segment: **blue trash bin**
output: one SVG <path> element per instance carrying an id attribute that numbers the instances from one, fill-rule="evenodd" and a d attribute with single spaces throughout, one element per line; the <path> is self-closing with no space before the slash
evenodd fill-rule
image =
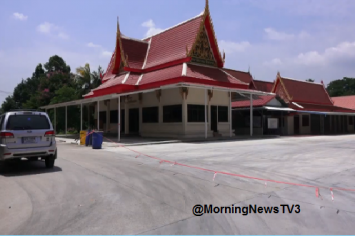
<path id="1" fill-rule="evenodd" d="M 91 130 L 88 130 L 87 132 L 88 136 L 87 134 L 85 141 L 85 146 L 91 146 L 92 144 L 92 134 L 90 134 L 91 132 Z"/>
<path id="2" fill-rule="evenodd" d="M 92 148 L 95 149 L 100 149 L 102 148 L 103 136 L 103 132 L 97 131 L 92 134 Z"/>

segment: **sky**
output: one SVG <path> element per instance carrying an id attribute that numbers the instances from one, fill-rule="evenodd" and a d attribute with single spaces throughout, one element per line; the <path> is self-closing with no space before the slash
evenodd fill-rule
<path id="1" fill-rule="evenodd" d="M 355 76 L 355 0 L 210 0 L 210 10 L 220 50 L 226 53 L 225 67 L 245 71 L 249 70 L 256 80 L 274 81 L 279 70 L 281 76 L 303 80 L 311 78 L 320 83 L 322 79 L 326 85 L 332 80 Z M 205 0 L 66 0 L 57 1 L 36 0 L 2 0 L 0 4 L 0 103 L 10 94 L 18 83 L 32 75 L 38 62 L 44 64 L 53 55 L 61 56 L 70 66 L 72 71 L 88 62 L 95 71 L 100 64 L 105 70 L 115 46 L 117 16 L 119 20 L 121 32 L 126 36 L 141 39 L 189 19 L 201 13 L 204 8 Z"/>

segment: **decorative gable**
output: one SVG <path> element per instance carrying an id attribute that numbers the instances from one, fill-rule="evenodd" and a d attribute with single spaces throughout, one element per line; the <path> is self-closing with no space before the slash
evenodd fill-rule
<path id="1" fill-rule="evenodd" d="M 200 25 L 199 30 L 196 36 L 194 43 L 190 49 L 186 46 L 186 52 L 187 56 L 191 58 L 191 62 L 193 62 L 222 68 L 224 64 L 225 59 L 225 55 L 223 52 L 223 58 L 219 51 L 217 41 L 213 27 L 212 21 L 210 16 L 208 0 L 206 0 L 205 8 Z"/>
<path id="2" fill-rule="evenodd" d="M 189 53 L 191 58 L 191 62 L 213 66 L 217 66 L 217 64 L 212 51 L 205 27 L 203 26 L 198 35 L 190 53 Z"/>
<path id="3" fill-rule="evenodd" d="M 125 56 L 123 49 L 121 39 L 121 35 L 118 20 L 117 21 L 117 29 L 116 44 L 113 64 L 112 73 L 117 74 L 124 70 L 123 69 L 123 68 L 129 66 L 127 62 L 127 55 Z"/>
<path id="4" fill-rule="evenodd" d="M 289 103 L 290 102 L 287 95 L 285 90 L 281 83 L 279 83 L 275 91 L 276 94 L 283 100 L 287 103 Z"/>

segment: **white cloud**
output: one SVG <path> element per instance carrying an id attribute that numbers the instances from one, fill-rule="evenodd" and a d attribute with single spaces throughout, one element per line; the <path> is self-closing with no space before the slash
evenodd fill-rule
<path id="1" fill-rule="evenodd" d="M 310 65 L 325 65 L 331 63 L 336 63 L 337 61 L 352 60 L 350 59 L 355 60 L 355 41 L 353 42 L 343 42 L 334 47 L 330 47 L 325 49 L 324 52 L 311 51 L 304 53 L 300 53 L 296 58 L 294 61 L 297 63 L 309 66 Z"/>
<path id="2" fill-rule="evenodd" d="M 302 31 L 302 32 L 298 34 L 298 38 L 302 39 L 306 39 L 310 37 L 311 37 L 310 34 L 304 31 Z"/>
<path id="3" fill-rule="evenodd" d="M 244 51 L 252 45 L 250 43 L 246 41 L 240 42 L 234 42 L 222 40 L 220 41 L 219 42 L 219 47 L 222 49 L 227 53 L 232 53 Z"/>
<path id="4" fill-rule="evenodd" d="M 91 42 L 90 42 L 86 44 L 86 47 L 94 48 L 95 49 L 99 49 L 100 53 L 100 58 L 111 58 L 113 52 L 106 50 L 105 48 L 98 44 L 95 44 Z"/>
<path id="5" fill-rule="evenodd" d="M 247 4 L 263 9 L 263 10 L 276 12 L 280 15 L 281 14 L 292 15 L 313 16 L 330 16 L 341 17 L 345 15 L 349 15 L 354 13 L 355 7 L 355 1 L 351 0 L 343 0 L 339 1 L 329 0 L 316 1 L 308 0 L 262 0 L 264 1 L 256 0 L 249 0 Z M 235 0 L 229 0 L 232 2 L 236 2 Z"/>
<path id="6" fill-rule="evenodd" d="M 278 66 L 282 64 L 282 62 L 279 58 L 275 58 L 270 61 L 267 61 L 263 63 L 264 65 L 269 66 Z"/>
<path id="7" fill-rule="evenodd" d="M 264 30 L 268 39 L 275 40 L 287 40 L 295 38 L 293 34 L 288 34 L 283 32 L 279 32 L 275 30 L 272 28 L 265 28 Z"/>
<path id="8" fill-rule="evenodd" d="M 264 31 L 266 33 L 266 37 L 271 40 L 282 41 L 294 39 L 306 39 L 311 36 L 307 33 L 308 32 L 303 31 L 298 34 L 291 34 L 283 32 L 278 31 L 272 28 L 265 28 Z"/>
<path id="9" fill-rule="evenodd" d="M 43 34 L 45 34 L 51 36 L 57 37 L 63 39 L 69 39 L 69 35 L 63 32 L 61 28 L 53 24 L 48 22 L 45 22 L 37 26 L 37 31 Z"/>
<path id="10" fill-rule="evenodd" d="M 28 16 L 25 15 L 21 13 L 15 12 L 14 14 L 13 12 L 13 17 L 18 20 L 24 21 L 28 19 Z"/>
<path id="11" fill-rule="evenodd" d="M 53 24 L 46 22 L 43 23 L 37 26 L 37 31 L 41 33 L 48 34 L 49 34 L 53 31 L 59 28 Z"/>
<path id="12" fill-rule="evenodd" d="M 147 21 L 142 23 L 142 26 L 145 27 L 151 28 L 155 27 L 155 25 L 152 19 L 151 19 Z"/>
<path id="13" fill-rule="evenodd" d="M 100 48 L 103 46 L 96 44 L 95 44 L 91 42 L 89 43 L 87 43 L 86 46 L 89 47 L 96 48 Z"/>
<path id="14" fill-rule="evenodd" d="M 104 57 L 111 57 L 113 53 L 114 52 L 107 51 L 105 50 L 101 52 L 101 56 Z"/>
<path id="15" fill-rule="evenodd" d="M 163 29 L 157 28 L 156 29 L 155 24 L 152 19 L 151 19 L 147 21 L 142 23 L 142 26 L 148 28 L 148 30 L 145 35 L 145 37 L 149 37 L 153 35 L 157 34 L 163 31 Z"/>
<path id="16" fill-rule="evenodd" d="M 58 35 L 58 37 L 62 38 L 63 39 L 69 39 L 69 36 L 66 34 L 62 32 L 61 31 Z"/>

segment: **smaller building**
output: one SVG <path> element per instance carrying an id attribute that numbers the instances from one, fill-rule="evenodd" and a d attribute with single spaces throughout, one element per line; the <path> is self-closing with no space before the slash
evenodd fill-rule
<path id="1" fill-rule="evenodd" d="M 331 98 L 335 106 L 346 108 L 346 109 L 350 109 L 355 110 L 355 95 L 348 95 L 350 96 L 345 96 L 333 97 Z"/>
<path id="2" fill-rule="evenodd" d="M 304 135 L 355 133 L 354 126 L 355 105 L 352 107 L 352 98 L 347 98 L 331 99 L 326 90 L 323 83 L 317 83 L 297 80 L 289 78 L 283 77 L 278 73 L 274 83 L 263 81 L 254 81 L 257 90 L 274 93 L 274 96 L 256 97 L 252 104 L 254 108 L 252 111 L 254 118 L 254 132 L 266 134 L 295 135 L 301 134 Z M 250 125 L 246 122 L 241 124 L 241 121 L 246 119 L 250 113 L 250 100 L 238 98 L 232 101 L 233 115 L 233 127 L 235 127 L 236 133 L 244 133 Z M 272 83 L 272 88 L 270 89 Z"/>

